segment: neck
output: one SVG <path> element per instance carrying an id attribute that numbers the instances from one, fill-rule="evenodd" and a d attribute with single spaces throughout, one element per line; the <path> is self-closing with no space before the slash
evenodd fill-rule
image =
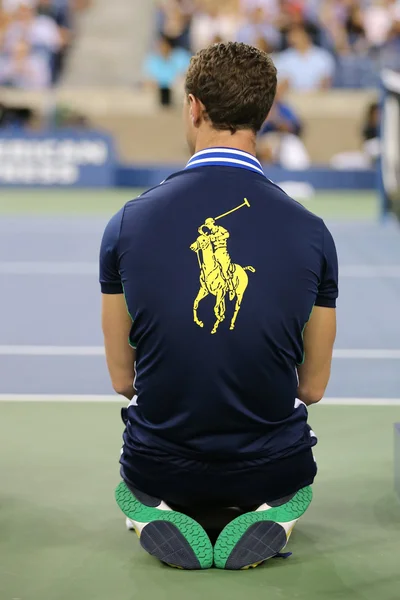
<path id="1" fill-rule="evenodd" d="M 256 136 L 251 130 L 241 130 L 232 135 L 230 131 L 220 131 L 209 128 L 203 130 L 199 130 L 196 142 L 195 151 L 196 152 L 210 148 L 220 147 L 241 150 L 250 154 L 256 157 Z"/>
<path id="2" fill-rule="evenodd" d="M 306 45 L 308 46 L 304 46 L 298 49 L 298 52 L 301 54 L 306 54 L 309 50 L 311 46 L 312 45 Z"/>

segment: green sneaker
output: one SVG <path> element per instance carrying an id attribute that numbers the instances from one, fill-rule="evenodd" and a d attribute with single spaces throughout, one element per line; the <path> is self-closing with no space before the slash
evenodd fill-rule
<path id="1" fill-rule="evenodd" d="M 138 536 L 142 547 L 150 554 L 170 566 L 187 570 L 209 569 L 213 563 L 213 548 L 206 532 L 195 520 L 181 513 L 174 511 L 162 501 L 138 492 L 136 497 L 122 481 L 118 486 L 115 493 L 116 500 L 122 511 L 131 521 Z"/>
<path id="2" fill-rule="evenodd" d="M 299 491 L 289 500 L 284 501 L 280 506 L 273 506 L 265 504 L 255 511 L 241 515 L 226 526 L 219 536 L 214 548 L 214 565 L 220 569 L 237 570 L 246 569 L 257 566 L 268 559 L 278 555 L 285 547 L 296 522 L 306 511 L 312 500 L 312 491 L 310 486 Z"/>

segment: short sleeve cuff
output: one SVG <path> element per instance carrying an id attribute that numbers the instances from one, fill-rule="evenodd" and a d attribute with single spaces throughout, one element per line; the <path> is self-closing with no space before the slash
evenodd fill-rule
<path id="1" fill-rule="evenodd" d="M 336 308 L 336 298 L 335 298 L 318 297 L 315 303 L 315 306 L 330 308 Z"/>
<path id="2" fill-rule="evenodd" d="M 101 287 L 101 292 L 104 294 L 123 294 L 124 292 L 123 287 L 121 282 L 102 282 L 100 283 Z"/>

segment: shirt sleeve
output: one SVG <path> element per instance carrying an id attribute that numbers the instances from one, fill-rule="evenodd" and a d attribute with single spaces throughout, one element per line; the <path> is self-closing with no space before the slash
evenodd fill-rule
<path id="1" fill-rule="evenodd" d="M 102 294 L 123 294 L 123 287 L 119 270 L 119 260 L 118 247 L 124 209 L 121 209 L 117 214 L 112 217 L 107 226 L 103 235 L 100 252 L 100 283 Z"/>
<path id="2" fill-rule="evenodd" d="M 332 308 L 336 308 L 336 301 L 338 297 L 338 259 L 335 244 L 332 235 L 324 224 L 323 237 L 323 256 L 321 280 L 315 305 L 323 307 Z"/>

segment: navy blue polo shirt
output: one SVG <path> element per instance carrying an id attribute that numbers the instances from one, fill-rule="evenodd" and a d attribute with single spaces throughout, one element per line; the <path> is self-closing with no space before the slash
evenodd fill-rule
<path id="1" fill-rule="evenodd" d="M 229 460 L 262 457 L 273 459 L 309 448 L 314 444 L 307 422 L 307 409 L 302 403 L 296 402 L 297 366 L 303 359 L 303 330 L 314 306 L 335 307 L 338 290 L 338 266 L 334 242 L 323 221 L 290 198 L 265 176 L 259 162 L 252 155 L 237 150 L 217 148 L 197 152 L 183 171 L 174 174 L 159 186 L 130 202 L 111 219 L 104 233 L 100 261 L 101 291 L 106 294 L 124 294 L 132 321 L 130 342 L 136 349 L 136 374 L 137 404 L 128 408 L 128 433 L 134 443 L 185 457 Z"/>

